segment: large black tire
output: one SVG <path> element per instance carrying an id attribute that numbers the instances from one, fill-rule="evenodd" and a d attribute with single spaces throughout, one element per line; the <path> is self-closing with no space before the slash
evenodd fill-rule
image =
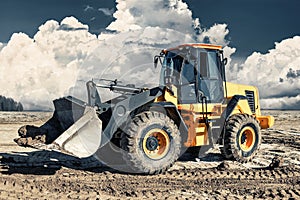
<path id="1" fill-rule="evenodd" d="M 220 149 L 223 155 L 228 159 L 233 159 L 243 163 L 250 161 L 254 157 L 258 151 L 261 143 L 261 136 L 260 127 L 258 121 L 254 117 L 247 114 L 235 114 L 230 117 L 226 123 L 224 138 L 224 145 Z"/>
<path id="2" fill-rule="evenodd" d="M 179 131 L 177 127 L 169 117 L 162 113 L 154 111 L 145 111 L 136 115 L 127 125 L 121 137 L 121 148 L 125 151 L 122 151 L 124 159 L 132 170 L 133 173 L 156 174 L 163 172 L 169 168 L 179 157 L 181 149 L 181 139 Z"/>

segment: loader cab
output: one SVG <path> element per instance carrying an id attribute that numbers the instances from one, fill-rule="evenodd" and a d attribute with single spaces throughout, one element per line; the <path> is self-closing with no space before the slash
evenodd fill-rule
<path id="1" fill-rule="evenodd" d="M 223 83 L 225 80 L 225 73 L 224 64 L 226 59 L 223 58 L 222 50 L 220 46 L 196 44 L 190 45 L 182 45 L 172 49 L 164 50 L 164 58 L 162 62 L 162 67 L 160 81 L 161 85 L 169 86 L 174 85 L 177 89 L 178 103 L 183 104 L 189 104 L 200 103 L 205 98 L 208 103 L 222 103 L 224 100 L 224 89 Z"/>

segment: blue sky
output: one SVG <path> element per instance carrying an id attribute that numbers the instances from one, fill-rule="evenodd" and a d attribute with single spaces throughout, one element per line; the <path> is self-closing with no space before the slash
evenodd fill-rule
<path id="1" fill-rule="evenodd" d="M 209 0 L 184 0 L 189 6 L 193 13 L 193 17 L 199 17 L 203 27 L 209 27 L 216 23 L 227 23 L 230 33 L 227 39 L 231 41 L 231 45 L 237 48 L 236 57 L 245 57 L 249 55 L 254 51 L 265 53 L 274 47 L 274 42 L 279 42 L 284 39 L 300 34 L 300 28 L 298 20 L 299 16 L 300 0 L 291 0 L 287 1 L 281 0 L 225 0 L 217 0 L 213 1 Z M 60 21 L 67 16 L 74 16 L 84 24 L 88 24 L 92 33 L 100 33 L 110 22 L 114 20 L 113 16 L 109 14 L 115 10 L 115 1 L 111 0 L 15 0 L 1 0 L 0 5 L 0 42 L 6 43 L 14 32 L 24 32 L 30 36 L 32 36 L 36 33 L 39 26 L 51 18 Z"/>

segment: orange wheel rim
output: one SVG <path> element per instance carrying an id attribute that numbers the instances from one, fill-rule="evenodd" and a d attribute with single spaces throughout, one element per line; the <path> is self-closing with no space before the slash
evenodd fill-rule
<path id="1" fill-rule="evenodd" d="M 246 127 L 244 128 L 243 128 L 239 137 L 239 145 L 242 150 L 248 152 L 246 151 L 250 151 L 253 147 L 255 143 L 256 137 L 254 129 L 251 127 Z"/>
<path id="2" fill-rule="evenodd" d="M 168 153 L 170 146 L 170 140 L 169 136 L 166 131 L 165 131 L 161 129 L 152 129 L 146 134 L 143 140 L 143 149 L 147 157 L 148 157 L 154 160 L 158 160 L 162 158 Z"/>

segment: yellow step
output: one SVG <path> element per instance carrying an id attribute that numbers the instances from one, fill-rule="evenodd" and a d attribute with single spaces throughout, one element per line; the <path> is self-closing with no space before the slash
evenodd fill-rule
<path id="1" fill-rule="evenodd" d="M 196 127 L 195 129 L 196 133 L 204 133 L 205 131 L 205 127 Z"/>

